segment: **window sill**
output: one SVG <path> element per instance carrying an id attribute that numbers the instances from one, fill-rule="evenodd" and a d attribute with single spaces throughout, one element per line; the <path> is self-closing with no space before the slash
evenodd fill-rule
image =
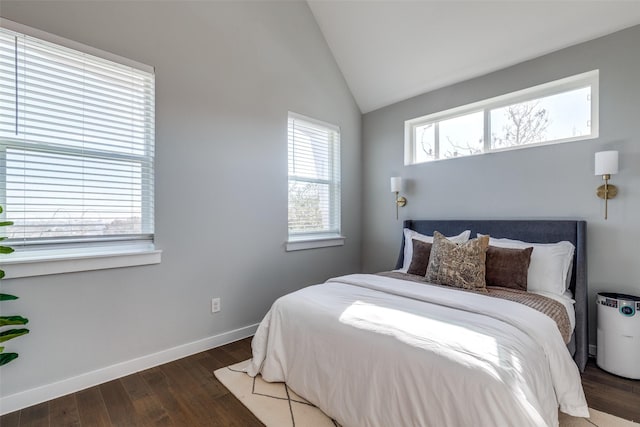
<path id="1" fill-rule="evenodd" d="M 0 260 L 2 267 L 6 274 L 5 278 L 17 278 L 86 271 L 135 266 L 157 264 L 161 262 L 161 250 L 156 250 L 152 243 L 142 246 L 133 247 L 123 246 L 114 246 L 98 248 L 47 249 L 27 251 L 16 251 L 7 258 L 3 256 Z"/>
<path id="2" fill-rule="evenodd" d="M 285 243 L 285 249 L 287 252 L 294 251 L 327 247 L 340 246 L 344 246 L 345 236 L 324 236 L 317 238 L 305 238 L 290 240 Z"/>

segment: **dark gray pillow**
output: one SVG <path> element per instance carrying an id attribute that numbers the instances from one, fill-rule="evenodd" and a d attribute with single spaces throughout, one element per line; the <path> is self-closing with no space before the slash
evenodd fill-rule
<path id="1" fill-rule="evenodd" d="M 486 253 L 486 268 L 485 277 L 487 286 L 497 286 L 527 291 L 527 278 L 531 255 L 533 247 L 523 249 L 505 248 L 489 246 Z"/>
<path id="2" fill-rule="evenodd" d="M 432 243 L 425 242 L 417 239 L 412 239 L 413 253 L 411 262 L 407 271 L 408 274 L 412 274 L 421 276 L 425 276 L 430 256 L 432 245 Z"/>

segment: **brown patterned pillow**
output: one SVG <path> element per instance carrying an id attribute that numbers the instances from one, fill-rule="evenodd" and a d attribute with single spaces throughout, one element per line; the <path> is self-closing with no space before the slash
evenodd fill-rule
<path id="1" fill-rule="evenodd" d="M 457 244 L 447 240 L 440 232 L 435 232 L 431 255 L 426 274 L 426 280 L 436 284 L 451 286 L 471 290 L 486 292 L 485 272 L 486 252 L 490 236 L 482 236 L 462 244 Z"/>
<path id="2" fill-rule="evenodd" d="M 498 286 L 526 291 L 528 272 L 533 247 L 523 249 L 505 248 L 489 246 L 486 253 L 486 286 Z"/>
<path id="3" fill-rule="evenodd" d="M 413 253 L 411 262 L 409 267 L 406 273 L 416 275 L 425 276 L 428 264 L 432 247 L 432 243 L 425 242 L 417 239 L 412 239 Z"/>

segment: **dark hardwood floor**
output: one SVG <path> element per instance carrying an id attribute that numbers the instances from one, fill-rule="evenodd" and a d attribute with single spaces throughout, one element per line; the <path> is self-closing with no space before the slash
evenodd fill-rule
<path id="1" fill-rule="evenodd" d="M 0 427 L 35 426 L 55 427 L 72 426 L 124 426 L 239 426 L 243 427 L 262 426 L 261 422 L 236 399 L 213 375 L 213 370 L 250 358 L 251 354 L 249 338 L 134 374 L 88 389 L 2 416 L 0 422 Z M 599 369 L 591 360 L 583 376 L 583 387 L 590 407 L 628 419 L 640 422 L 640 381 L 629 380 L 614 376 Z"/>
<path id="2" fill-rule="evenodd" d="M 592 408 L 640 423 L 640 380 L 633 380 L 627 379 L 610 374 L 596 366 L 595 359 L 590 359 L 584 373 L 582 375 L 582 381 L 583 387 L 589 406 Z"/>
<path id="3" fill-rule="evenodd" d="M 251 358 L 250 339 L 245 339 L 137 373 L 0 417 L 0 427 L 35 426 L 51 427 L 150 426 L 232 426 L 247 427 L 264 425 L 248 410 L 214 377 L 213 372 L 219 368 Z"/>

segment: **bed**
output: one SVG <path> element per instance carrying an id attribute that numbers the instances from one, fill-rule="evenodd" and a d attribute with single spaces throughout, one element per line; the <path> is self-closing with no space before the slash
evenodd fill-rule
<path id="1" fill-rule="evenodd" d="M 469 229 L 472 235 L 481 234 L 536 243 L 570 242 L 575 246 L 570 286 L 575 302 L 575 328 L 568 347 L 555 322 L 548 316 L 516 302 L 450 288 L 416 283 L 389 275 L 354 274 L 331 279 L 323 284 L 308 287 L 278 299 L 262 321 L 252 342 L 253 359 L 246 369 L 249 375 L 261 374 L 266 381 L 283 382 L 345 426 L 386 426 L 395 425 L 438 426 L 558 426 L 558 409 L 574 416 L 589 416 L 580 381 L 579 369 L 583 369 L 587 358 L 585 222 L 578 221 L 456 221 L 408 220 L 404 227 L 427 235 L 439 231 L 448 237 Z M 404 265 L 404 236 L 396 268 Z"/>

